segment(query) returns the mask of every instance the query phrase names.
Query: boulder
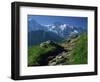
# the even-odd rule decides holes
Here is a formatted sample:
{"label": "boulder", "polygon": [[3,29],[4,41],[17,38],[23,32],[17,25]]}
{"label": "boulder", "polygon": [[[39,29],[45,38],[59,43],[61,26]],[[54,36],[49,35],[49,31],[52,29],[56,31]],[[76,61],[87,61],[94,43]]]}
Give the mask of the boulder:
{"label": "boulder", "polygon": [[47,48],[48,47],[46,43],[44,42],[40,44],[40,47],[44,47]]}

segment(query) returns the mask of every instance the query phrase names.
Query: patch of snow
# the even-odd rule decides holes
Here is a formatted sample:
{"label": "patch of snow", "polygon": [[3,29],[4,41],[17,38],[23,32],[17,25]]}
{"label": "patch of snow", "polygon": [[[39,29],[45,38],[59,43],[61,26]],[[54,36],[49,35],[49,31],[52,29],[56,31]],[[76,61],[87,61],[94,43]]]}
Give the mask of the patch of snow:
{"label": "patch of snow", "polygon": [[44,25],[42,23],[43,26],[50,27],[51,25],[52,24]]}
{"label": "patch of snow", "polygon": [[66,26],[68,25],[64,24],[59,26],[62,31],[66,28]]}
{"label": "patch of snow", "polygon": [[56,33],[57,34],[59,33],[55,30],[52,30],[52,32]]}
{"label": "patch of snow", "polygon": [[52,25],[54,26],[51,26],[52,30],[53,29],[57,26]]}
{"label": "patch of snow", "polygon": [[74,33],[78,33],[78,31],[76,30],[74,30]]}

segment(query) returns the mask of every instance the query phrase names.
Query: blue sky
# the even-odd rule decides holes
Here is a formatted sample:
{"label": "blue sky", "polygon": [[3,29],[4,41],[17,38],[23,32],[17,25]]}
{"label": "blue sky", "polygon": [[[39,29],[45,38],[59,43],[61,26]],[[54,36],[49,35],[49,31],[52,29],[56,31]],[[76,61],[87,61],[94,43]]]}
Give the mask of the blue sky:
{"label": "blue sky", "polygon": [[33,19],[39,23],[40,24],[47,25],[48,24],[52,24],[56,22],[61,22],[62,23],[71,25],[76,26],[83,27],[87,28],[88,20],[88,18],[86,17],[77,17],[63,16],[47,16],[43,15],[45,16],[41,15],[28,15],[28,20]]}

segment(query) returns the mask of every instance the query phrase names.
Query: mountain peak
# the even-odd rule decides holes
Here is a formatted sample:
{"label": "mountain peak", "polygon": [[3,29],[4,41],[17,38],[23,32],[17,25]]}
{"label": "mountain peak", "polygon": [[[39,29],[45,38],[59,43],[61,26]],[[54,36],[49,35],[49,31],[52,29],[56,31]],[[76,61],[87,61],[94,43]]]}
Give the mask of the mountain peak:
{"label": "mountain peak", "polygon": [[63,23],[58,21],[53,23],[54,24],[50,24],[44,25],[45,24],[40,24],[36,21],[34,19],[30,19],[28,22],[28,30],[29,32],[32,31],[42,30],[48,32],[46,31],[52,32],[63,38],[67,38],[69,36],[73,34],[79,34],[87,31],[88,30],[84,29],[81,27],[70,25],[66,23]]}

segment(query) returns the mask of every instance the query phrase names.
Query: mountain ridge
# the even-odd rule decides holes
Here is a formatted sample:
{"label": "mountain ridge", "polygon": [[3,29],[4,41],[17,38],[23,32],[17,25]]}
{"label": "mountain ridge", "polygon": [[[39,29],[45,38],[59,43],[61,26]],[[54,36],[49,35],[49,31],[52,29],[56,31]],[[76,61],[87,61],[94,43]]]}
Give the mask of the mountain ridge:
{"label": "mountain ridge", "polygon": [[28,32],[28,46],[37,45],[38,45],[42,42],[49,40],[55,41],[56,42],[60,42],[63,38],[52,32],[40,30],[36,30],[38,31],[34,31]]}
{"label": "mountain ridge", "polygon": [[54,24],[43,25],[42,23],[42,25],[38,23],[38,22],[33,19],[30,21],[28,21],[28,29],[29,33],[31,31],[43,30],[46,31],[50,31],[55,33],[62,37],[65,37],[71,34],[72,33],[80,34],[81,33],[87,31],[86,28],[75,26],[63,23],[57,22],[52,23]]}
{"label": "mountain ridge", "polygon": [[87,31],[87,30],[81,27],[78,27],[63,23],[59,22],[55,22],[52,24],[46,25],[42,25],[38,23],[38,22],[33,19],[29,21],[28,22],[28,42],[29,46],[32,45],[36,45],[40,43],[48,40],[52,40],[58,42],[71,36],[75,35],[79,35]]}

